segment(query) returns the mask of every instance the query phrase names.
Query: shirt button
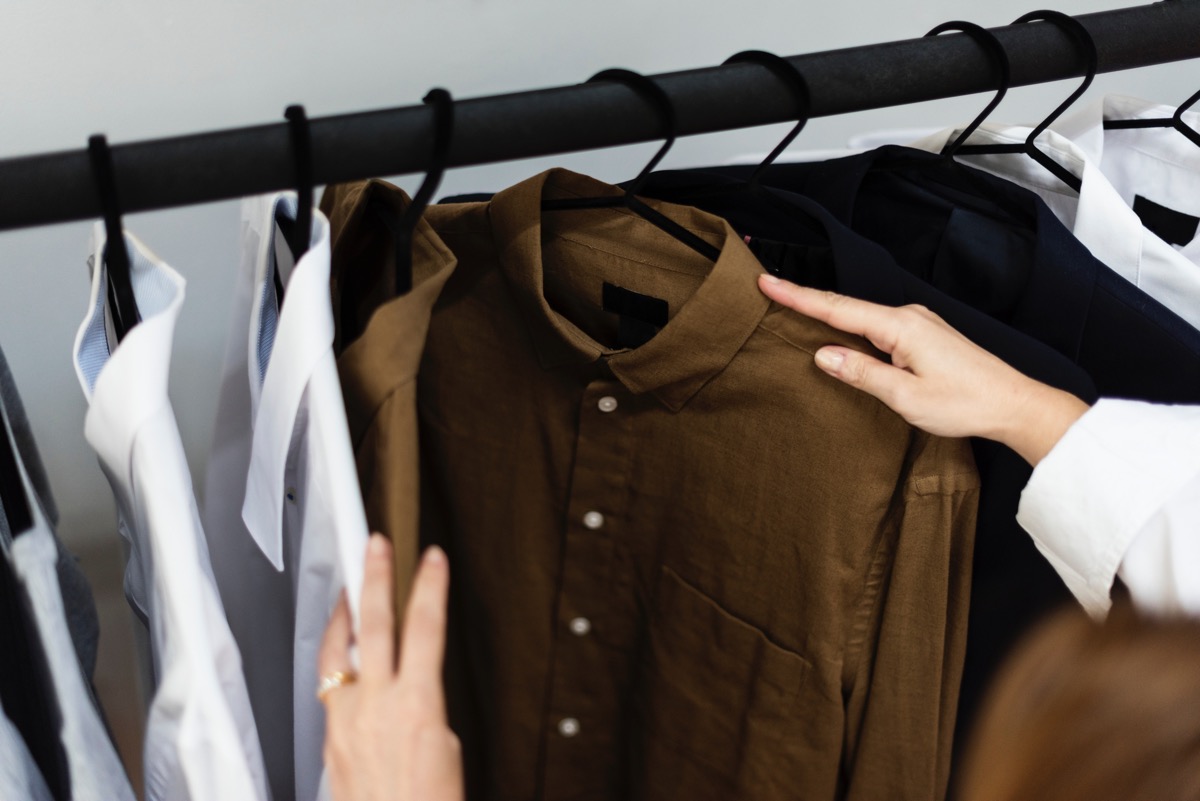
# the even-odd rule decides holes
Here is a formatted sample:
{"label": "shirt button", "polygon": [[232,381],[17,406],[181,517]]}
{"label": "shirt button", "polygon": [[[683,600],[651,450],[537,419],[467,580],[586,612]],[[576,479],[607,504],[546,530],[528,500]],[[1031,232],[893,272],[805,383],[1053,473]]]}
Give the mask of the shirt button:
{"label": "shirt button", "polygon": [[570,621],[569,626],[572,633],[580,637],[585,636],[591,631],[591,623],[587,618],[581,617],[576,617]]}
{"label": "shirt button", "polygon": [[570,738],[576,736],[580,731],[580,725],[578,720],[570,716],[559,721],[558,726],[558,731],[563,737]]}
{"label": "shirt button", "polygon": [[288,501],[294,503],[296,502],[296,491],[294,487],[288,487],[285,492],[285,496]]}
{"label": "shirt button", "polygon": [[602,514],[596,511],[589,511],[584,515],[583,520],[585,527],[592,530],[596,530],[602,527],[604,523],[604,518]]}
{"label": "shirt button", "polygon": [[608,413],[614,411],[618,406],[617,400],[611,396],[605,396],[598,400],[598,407],[601,412]]}

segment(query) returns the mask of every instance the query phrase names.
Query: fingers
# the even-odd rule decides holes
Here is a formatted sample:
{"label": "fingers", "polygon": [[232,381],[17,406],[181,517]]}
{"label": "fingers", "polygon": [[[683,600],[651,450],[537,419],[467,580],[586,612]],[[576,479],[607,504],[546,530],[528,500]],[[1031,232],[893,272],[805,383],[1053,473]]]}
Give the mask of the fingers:
{"label": "fingers", "polygon": [[361,626],[359,634],[359,651],[361,667],[360,678],[364,683],[391,681],[395,670],[394,618],[393,607],[393,569],[391,544],[380,534],[373,534],[369,539],[365,564],[361,608]]}
{"label": "fingers", "polygon": [[350,649],[352,638],[352,622],[347,598],[343,592],[327,626],[318,655],[318,676],[327,676],[337,672],[350,672],[352,668],[350,656]]}
{"label": "fingers", "polygon": [[405,618],[400,659],[400,671],[404,681],[411,682],[417,690],[436,698],[440,706],[442,695],[441,678],[446,634],[447,600],[449,585],[449,570],[445,553],[436,547],[430,547],[419,564]]}
{"label": "fingers", "polygon": [[814,361],[821,369],[834,377],[875,397],[891,408],[897,409],[906,391],[917,379],[912,373],[868,355],[840,346],[827,346],[817,351]]}
{"label": "fingers", "polygon": [[891,354],[899,336],[902,318],[897,315],[897,309],[876,304],[821,290],[800,286],[765,274],[759,276],[760,290],[771,299],[806,316],[814,318],[842,331],[866,337],[882,350]]}

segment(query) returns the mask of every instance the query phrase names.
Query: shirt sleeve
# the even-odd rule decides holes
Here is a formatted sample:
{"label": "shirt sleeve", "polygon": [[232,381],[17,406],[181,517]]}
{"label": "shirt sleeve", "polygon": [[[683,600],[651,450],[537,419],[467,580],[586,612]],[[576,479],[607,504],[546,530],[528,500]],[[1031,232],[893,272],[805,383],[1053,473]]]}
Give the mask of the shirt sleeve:
{"label": "shirt sleeve", "polygon": [[1200,614],[1200,406],[1175,406],[1104,398],[1080,418],[1036,468],[1021,497],[1018,520],[1085,609],[1095,617],[1104,617],[1111,605],[1111,590],[1115,576],[1120,575],[1140,609],[1157,612],[1184,611]]}

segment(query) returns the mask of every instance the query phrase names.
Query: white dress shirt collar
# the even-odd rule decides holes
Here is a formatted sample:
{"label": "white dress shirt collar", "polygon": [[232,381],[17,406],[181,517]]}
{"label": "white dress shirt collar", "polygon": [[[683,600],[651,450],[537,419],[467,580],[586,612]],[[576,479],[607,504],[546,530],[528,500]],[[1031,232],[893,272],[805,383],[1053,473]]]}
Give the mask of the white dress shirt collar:
{"label": "white dress shirt collar", "polygon": [[[131,329],[114,353],[110,349],[110,335],[105,290],[107,285],[105,267],[95,256],[88,261],[93,273],[88,312],[75,338],[76,373],[90,406],[86,417],[85,432],[89,441],[106,464],[130,466],[130,457],[135,435],[148,418],[169,403],[167,385],[175,325],[184,299],[185,283],[180,275],[164,264],[131,234],[125,232],[132,281],[142,321]],[[106,239],[104,227],[97,222],[93,236],[93,254],[102,253]],[[132,486],[132,475],[119,476],[123,486]]]}
{"label": "white dress shirt collar", "polygon": [[[310,248],[295,265],[287,281],[285,300],[274,326],[272,347],[260,348],[272,294],[265,291],[255,295],[248,338],[253,434],[250,466],[242,514],[249,533],[277,570],[283,570],[283,505],[285,501],[285,473],[290,446],[302,397],[320,358],[331,350],[334,336],[334,322],[329,297],[330,240],[328,220],[315,210]],[[261,252],[255,263],[254,286],[269,289],[274,285],[269,271],[274,269],[274,207],[280,203],[295,209],[295,197],[283,194],[248,200],[270,206],[268,212],[247,211],[248,224],[269,223],[269,230],[258,229],[257,242]],[[270,355],[264,372],[261,360]]]}

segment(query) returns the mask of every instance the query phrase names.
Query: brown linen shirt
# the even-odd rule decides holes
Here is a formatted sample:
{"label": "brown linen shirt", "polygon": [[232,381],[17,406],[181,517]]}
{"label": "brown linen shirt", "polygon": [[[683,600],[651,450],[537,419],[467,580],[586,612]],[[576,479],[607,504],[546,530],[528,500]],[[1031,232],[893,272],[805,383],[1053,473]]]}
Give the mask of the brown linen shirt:
{"label": "brown linen shirt", "polygon": [[[821,373],[811,355],[822,344],[870,345],[768,302],[755,285],[762,268],[725,221],[688,207],[652,204],[721,250],[715,265],[623,208],[541,212],[542,198],[613,194],[619,190],[583,176],[553,169],[506,190],[487,203],[437,206],[425,215],[438,241],[418,250],[418,275],[449,275],[434,306],[418,377],[422,539],[446,546],[453,572],[449,687],[473,799],[822,800],[940,799],[944,795],[965,632],[978,480],[967,443],[922,434],[872,398]],[[666,302],[668,321],[645,345],[620,348],[618,316],[602,310],[604,282]],[[396,370],[394,350],[412,344],[378,340],[342,376]],[[335,230],[362,203],[362,184],[333,188],[327,198]],[[350,404],[352,430],[377,412]]]}

